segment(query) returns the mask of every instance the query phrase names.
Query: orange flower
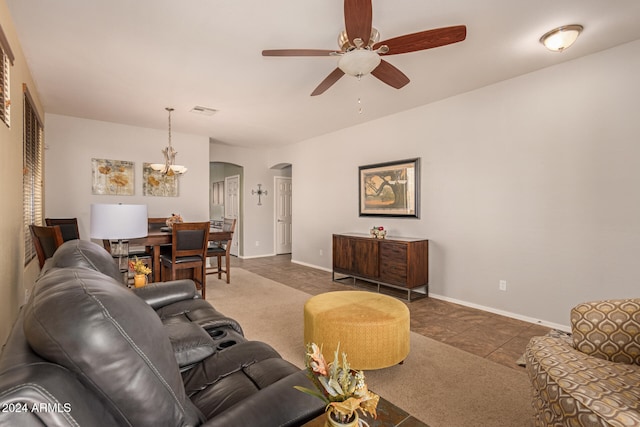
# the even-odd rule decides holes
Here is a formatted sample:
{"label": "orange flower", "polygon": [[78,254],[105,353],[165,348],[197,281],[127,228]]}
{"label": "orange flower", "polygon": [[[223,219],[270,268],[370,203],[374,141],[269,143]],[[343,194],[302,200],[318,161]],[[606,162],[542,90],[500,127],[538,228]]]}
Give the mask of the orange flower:
{"label": "orange flower", "polygon": [[314,343],[312,343],[311,346],[312,353],[308,353],[308,357],[310,358],[310,368],[315,372],[321,375],[326,376],[328,371],[328,366],[323,356],[319,347]]}

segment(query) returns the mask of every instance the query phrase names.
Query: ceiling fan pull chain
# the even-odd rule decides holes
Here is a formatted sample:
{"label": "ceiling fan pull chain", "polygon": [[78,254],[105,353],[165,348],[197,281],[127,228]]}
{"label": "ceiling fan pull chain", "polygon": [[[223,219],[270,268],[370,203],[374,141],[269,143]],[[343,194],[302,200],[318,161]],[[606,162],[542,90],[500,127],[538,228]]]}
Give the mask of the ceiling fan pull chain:
{"label": "ceiling fan pull chain", "polygon": [[[363,109],[362,105],[361,96],[358,96],[357,100],[358,108],[358,114],[362,114],[363,113]],[[358,91],[361,92],[361,83],[362,77],[360,74],[358,77],[357,75],[358,83]]]}

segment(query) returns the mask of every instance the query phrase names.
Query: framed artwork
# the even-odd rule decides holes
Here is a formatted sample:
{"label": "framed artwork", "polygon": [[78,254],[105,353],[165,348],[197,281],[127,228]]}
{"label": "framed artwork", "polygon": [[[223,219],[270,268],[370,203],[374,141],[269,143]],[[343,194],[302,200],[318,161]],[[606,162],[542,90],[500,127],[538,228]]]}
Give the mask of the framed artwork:
{"label": "framed artwork", "polygon": [[143,162],[143,195],[146,196],[171,197],[178,197],[178,175],[174,174],[164,174],[151,168],[151,163]]}
{"label": "framed artwork", "polygon": [[123,195],[130,196],[134,194],[134,162],[117,160],[101,159],[92,158],[92,194],[97,195]]}
{"label": "framed artwork", "polygon": [[410,217],[419,218],[419,158],[368,165],[359,167],[359,216],[377,216]]}

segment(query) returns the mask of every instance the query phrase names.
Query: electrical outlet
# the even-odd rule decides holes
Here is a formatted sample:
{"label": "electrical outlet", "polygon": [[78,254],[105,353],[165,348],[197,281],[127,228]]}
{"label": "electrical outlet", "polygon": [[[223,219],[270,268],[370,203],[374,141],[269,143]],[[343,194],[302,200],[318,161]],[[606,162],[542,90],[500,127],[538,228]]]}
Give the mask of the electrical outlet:
{"label": "electrical outlet", "polygon": [[319,255],[322,256],[323,256],[323,249],[320,249],[319,251]]}
{"label": "electrical outlet", "polygon": [[260,246],[260,241],[255,241],[255,246],[258,247]]}
{"label": "electrical outlet", "polygon": [[499,290],[502,291],[506,291],[507,289],[507,281],[505,280],[500,280],[499,283]]}

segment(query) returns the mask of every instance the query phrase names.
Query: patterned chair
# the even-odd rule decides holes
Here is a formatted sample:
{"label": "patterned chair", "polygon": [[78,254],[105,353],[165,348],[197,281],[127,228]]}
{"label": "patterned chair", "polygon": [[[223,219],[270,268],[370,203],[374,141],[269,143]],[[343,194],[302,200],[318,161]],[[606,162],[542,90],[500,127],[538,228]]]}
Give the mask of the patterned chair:
{"label": "patterned chair", "polygon": [[532,338],[526,349],[527,370],[532,384],[535,426],[640,426],[640,299],[625,299],[590,302],[577,305],[571,311],[572,336],[570,340],[546,336]]}

